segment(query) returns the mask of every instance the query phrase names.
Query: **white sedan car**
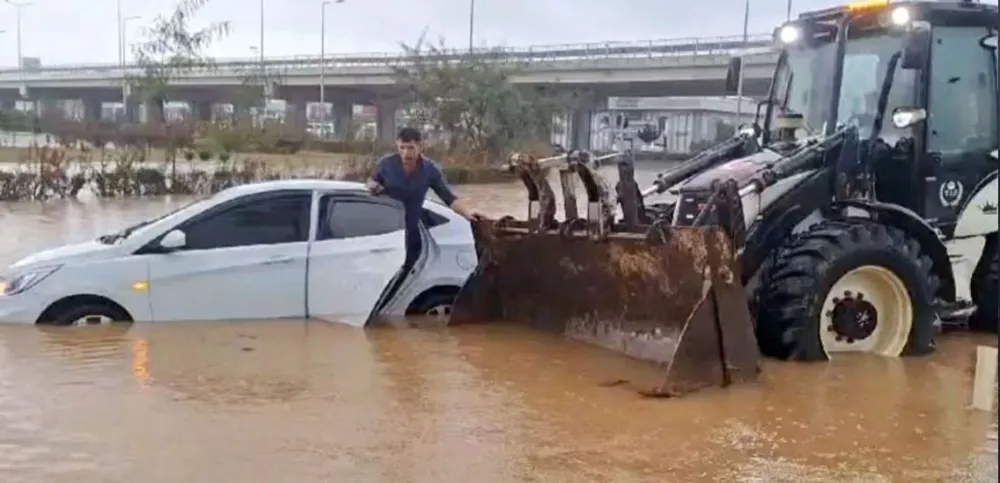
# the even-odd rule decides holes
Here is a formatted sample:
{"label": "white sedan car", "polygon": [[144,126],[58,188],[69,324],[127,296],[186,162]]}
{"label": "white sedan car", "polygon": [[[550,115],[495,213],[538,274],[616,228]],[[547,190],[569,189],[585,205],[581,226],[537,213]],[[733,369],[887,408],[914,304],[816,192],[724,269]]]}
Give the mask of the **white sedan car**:
{"label": "white sedan car", "polygon": [[240,319],[317,318],[363,327],[376,315],[439,314],[448,312],[452,300],[477,263],[470,223],[440,203],[426,201],[422,215],[423,253],[411,271],[401,274],[405,258],[403,209],[400,203],[387,198],[369,196],[361,183],[318,180],[285,180],[237,186],[200,200],[178,210],[93,241],[39,252],[14,263],[0,278],[0,323],[39,323],[61,325],[82,325],[115,321],[236,320]]}

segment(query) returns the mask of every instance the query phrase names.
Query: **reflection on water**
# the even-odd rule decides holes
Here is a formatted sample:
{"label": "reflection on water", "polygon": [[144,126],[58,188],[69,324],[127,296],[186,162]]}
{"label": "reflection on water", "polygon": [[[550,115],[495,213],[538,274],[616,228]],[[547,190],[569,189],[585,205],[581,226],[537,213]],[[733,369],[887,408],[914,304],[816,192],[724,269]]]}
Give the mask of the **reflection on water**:
{"label": "reflection on water", "polygon": [[[154,324],[57,330],[27,326],[0,326],[0,482],[135,482],[459,482],[766,482],[997,481],[996,416],[969,411],[974,346],[991,338],[957,335],[946,337],[933,357],[901,361],[862,357],[810,365],[767,362],[761,382],[750,386],[705,392],[678,400],[645,399],[626,389],[604,385],[619,357],[587,346],[517,327],[488,326],[397,328],[358,331],[319,321]],[[170,200],[0,205],[0,263],[6,263],[41,246],[83,240],[171,208],[187,200]],[[488,212],[524,210],[519,186],[460,187],[461,193]]]}

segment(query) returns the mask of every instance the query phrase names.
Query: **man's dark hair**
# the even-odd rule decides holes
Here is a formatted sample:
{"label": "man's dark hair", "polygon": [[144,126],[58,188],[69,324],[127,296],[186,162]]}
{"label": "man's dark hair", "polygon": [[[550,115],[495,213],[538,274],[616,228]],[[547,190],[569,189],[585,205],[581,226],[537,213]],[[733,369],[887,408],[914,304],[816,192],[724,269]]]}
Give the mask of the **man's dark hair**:
{"label": "man's dark hair", "polygon": [[422,138],[421,132],[415,128],[409,127],[405,127],[400,129],[397,136],[398,141],[410,143],[410,142],[417,143],[421,142]]}

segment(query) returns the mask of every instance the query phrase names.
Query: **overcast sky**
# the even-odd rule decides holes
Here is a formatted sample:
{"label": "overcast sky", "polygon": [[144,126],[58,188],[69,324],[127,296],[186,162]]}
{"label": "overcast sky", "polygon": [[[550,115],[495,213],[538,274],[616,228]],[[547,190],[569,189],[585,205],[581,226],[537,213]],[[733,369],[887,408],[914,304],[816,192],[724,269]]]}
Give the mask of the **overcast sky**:
{"label": "overcast sky", "polygon": [[[701,36],[740,35],[742,28],[744,0],[476,0],[475,45],[506,45],[513,46],[610,41],[632,41]],[[466,47],[468,40],[469,0],[349,0],[327,6],[327,52],[398,52],[400,42],[413,42],[425,29],[432,39],[444,38],[448,46]],[[22,8],[22,55],[41,58],[43,64],[117,62],[116,0],[32,0],[32,5]],[[319,55],[321,0],[265,0],[265,54],[269,56]],[[259,44],[260,13],[258,0],[212,0],[196,21],[202,23],[229,20],[232,30],[229,37],[210,48],[210,54],[219,57],[250,57],[251,47]],[[142,25],[173,10],[174,0],[121,0],[124,17],[137,15],[142,18],[128,22],[127,32],[133,41]],[[750,33],[766,33],[785,18],[786,0],[751,0]],[[16,8],[0,3],[0,66],[16,65]],[[842,3],[832,0],[793,0],[793,11],[823,8]]]}

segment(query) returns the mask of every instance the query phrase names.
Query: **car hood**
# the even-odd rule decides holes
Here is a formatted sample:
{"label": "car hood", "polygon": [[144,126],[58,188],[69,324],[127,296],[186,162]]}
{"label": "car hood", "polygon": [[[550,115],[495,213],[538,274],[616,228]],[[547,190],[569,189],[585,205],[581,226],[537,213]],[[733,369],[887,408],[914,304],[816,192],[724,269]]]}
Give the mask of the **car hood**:
{"label": "car hood", "polygon": [[24,258],[13,264],[10,268],[24,268],[29,266],[61,263],[78,260],[107,258],[115,254],[120,245],[109,245],[94,241],[65,245],[37,252]]}

